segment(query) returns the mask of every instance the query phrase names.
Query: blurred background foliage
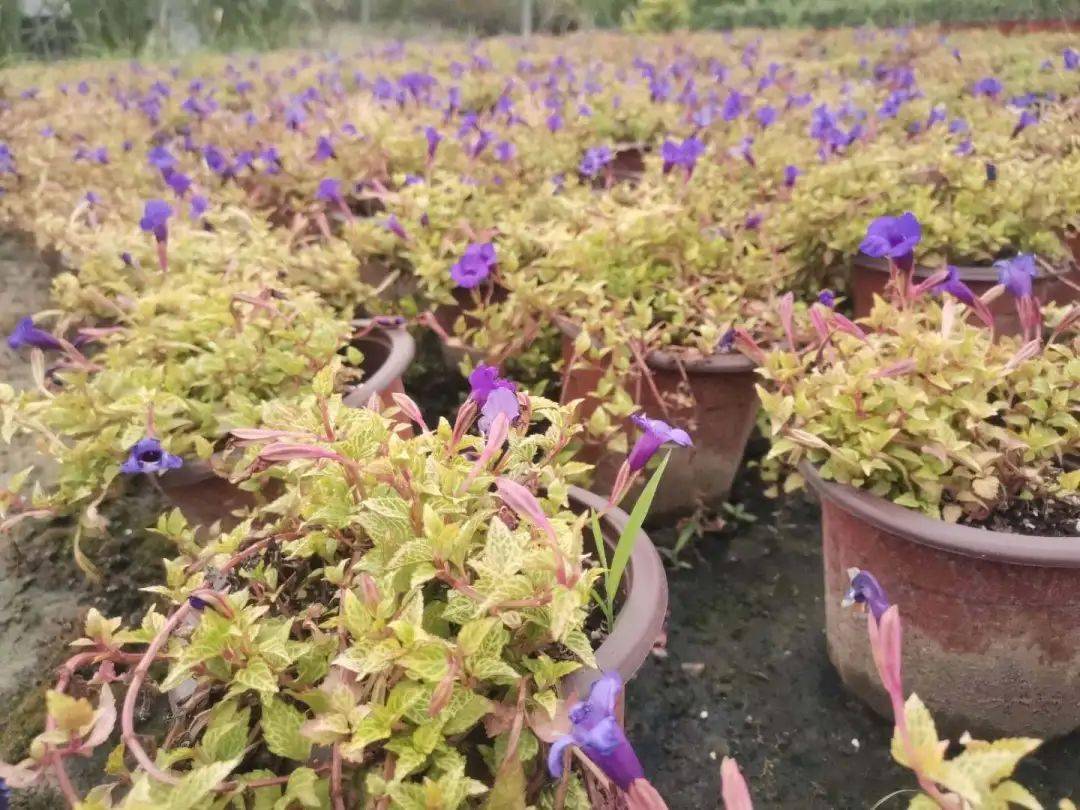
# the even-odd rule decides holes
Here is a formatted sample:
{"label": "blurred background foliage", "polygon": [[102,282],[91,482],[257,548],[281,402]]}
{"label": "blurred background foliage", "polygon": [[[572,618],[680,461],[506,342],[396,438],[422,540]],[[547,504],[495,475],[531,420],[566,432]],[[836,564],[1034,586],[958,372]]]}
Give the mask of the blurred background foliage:
{"label": "blurred background foliage", "polygon": [[1080,0],[0,0],[0,61],[31,57],[50,59],[69,56],[182,52],[199,48],[265,48],[326,43],[329,34],[340,40],[343,33],[385,36],[474,36],[528,31],[558,33],[592,27],[622,27],[636,31],[668,31],[684,28],[886,26],[934,23],[1025,23],[1033,21],[1068,21],[1080,24]]}

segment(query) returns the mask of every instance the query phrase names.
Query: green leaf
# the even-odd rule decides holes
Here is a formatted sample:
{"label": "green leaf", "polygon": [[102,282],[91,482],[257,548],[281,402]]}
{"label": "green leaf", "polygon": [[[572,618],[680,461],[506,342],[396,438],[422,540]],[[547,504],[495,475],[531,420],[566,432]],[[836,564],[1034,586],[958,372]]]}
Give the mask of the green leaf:
{"label": "green leaf", "polygon": [[605,579],[605,585],[609,602],[614,602],[625,570],[645,519],[650,509],[660,481],[671,456],[669,451],[646,485],[638,499],[620,536],[613,554],[610,569]]}
{"label": "green leaf", "polygon": [[271,697],[263,700],[261,724],[264,738],[270,751],[276,755],[300,761],[306,761],[310,756],[312,741],[301,733],[301,728],[306,720],[305,714],[278,697]]}

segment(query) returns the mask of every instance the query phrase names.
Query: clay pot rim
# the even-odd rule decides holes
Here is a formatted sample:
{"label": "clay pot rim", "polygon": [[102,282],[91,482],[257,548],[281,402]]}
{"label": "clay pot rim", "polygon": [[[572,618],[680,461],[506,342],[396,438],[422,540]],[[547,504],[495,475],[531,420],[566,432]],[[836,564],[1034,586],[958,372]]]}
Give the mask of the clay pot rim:
{"label": "clay pot rim", "polygon": [[[678,371],[683,368],[687,373],[700,374],[720,374],[753,372],[758,365],[748,357],[736,351],[728,353],[716,353],[706,356],[681,358],[677,353],[657,349],[648,351],[645,357],[645,361],[649,368],[656,371]],[[571,340],[575,339],[581,330],[580,326],[569,318],[558,314],[553,318],[561,332]]]}
{"label": "clay pot rim", "polygon": [[[371,396],[382,392],[395,380],[403,376],[414,359],[415,351],[415,340],[404,326],[392,327],[376,324],[371,332],[354,342],[378,342],[388,349],[388,356],[376,371],[368,376],[344,395],[344,403],[351,407],[363,407],[370,400]],[[359,319],[352,322],[353,327],[366,328],[374,323],[369,319]]]}
{"label": "clay pot rim", "polygon": [[1039,567],[1080,568],[1080,538],[1026,535],[980,529],[939,520],[849,485],[826,481],[810,461],[802,461],[798,470],[817,494],[880,530],[932,548],[975,558]]}
{"label": "clay pot rim", "polygon": [[[998,270],[992,266],[973,265],[949,265],[957,268],[961,281],[987,283],[995,286],[999,283]],[[884,259],[872,257],[858,252],[853,260],[855,266],[862,269],[886,273],[890,272],[889,262]],[[1070,275],[1067,268],[1057,273],[1047,273],[1044,268],[1036,265],[1036,280],[1052,279]],[[924,279],[941,269],[928,267],[921,265],[916,265],[914,269],[914,277]]]}
{"label": "clay pot rim", "polygon": [[[405,327],[390,327],[376,324],[371,332],[354,342],[377,342],[388,348],[388,357],[380,367],[362,382],[345,393],[343,401],[348,407],[363,408],[373,395],[379,393],[404,374],[415,356],[415,341]],[[165,472],[160,478],[169,487],[187,487],[218,476],[208,460],[197,459],[184,462],[183,467]],[[372,320],[357,320],[352,322],[354,327],[365,328],[372,324]]]}
{"label": "clay pot rim", "polygon": [[[618,671],[625,684],[634,676],[647,659],[663,628],[668,606],[668,582],[660,556],[648,535],[640,528],[624,576],[625,598],[610,633],[595,652],[598,669],[582,668],[564,679],[565,695],[575,693],[580,697],[587,695],[589,688],[604,672]],[[571,505],[602,512],[607,505],[607,499],[580,487],[570,485],[568,492]],[[610,507],[600,519],[605,536],[618,539],[629,520],[628,513],[617,507]]]}

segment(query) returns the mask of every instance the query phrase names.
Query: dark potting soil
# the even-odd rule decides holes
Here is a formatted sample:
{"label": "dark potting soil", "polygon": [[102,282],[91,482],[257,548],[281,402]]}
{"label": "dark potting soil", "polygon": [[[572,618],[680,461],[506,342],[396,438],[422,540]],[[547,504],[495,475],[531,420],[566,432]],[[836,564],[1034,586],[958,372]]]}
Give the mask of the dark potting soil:
{"label": "dark potting soil", "polygon": [[[750,785],[756,808],[870,809],[883,798],[916,785],[911,773],[893,763],[888,753],[892,726],[848,695],[826,656],[819,508],[801,493],[776,502],[762,497],[750,471],[744,470],[732,499],[758,518],[755,524],[740,524],[700,539],[682,556],[692,567],[669,571],[670,609],[665,657],[652,657],[628,686],[627,730],[651,779],[673,810],[720,808],[720,761],[726,754],[736,757]],[[1015,776],[1050,808],[1062,797],[1080,797],[1080,732],[1045,745],[1026,760]],[[906,808],[912,794],[906,791],[878,805],[883,810]],[[673,529],[652,529],[654,542],[671,544]]]}
{"label": "dark potting soil", "polygon": [[1036,536],[1070,538],[1080,538],[1080,497],[1074,496],[1044,500],[1018,501],[1010,504],[1008,509],[995,512],[982,521],[970,525],[994,531]]}

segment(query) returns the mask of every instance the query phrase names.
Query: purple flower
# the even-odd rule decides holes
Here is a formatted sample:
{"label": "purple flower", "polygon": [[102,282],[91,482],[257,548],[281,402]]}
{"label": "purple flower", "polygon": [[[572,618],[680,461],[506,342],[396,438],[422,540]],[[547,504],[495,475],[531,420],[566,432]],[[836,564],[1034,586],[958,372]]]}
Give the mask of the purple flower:
{"label": "purple flower", "polygon": [[831,309],[835,307],[836,302],[834,293],[828,289],[824,289],[819,292],[818,297],[818,302]]}
{"label": "purple flower", "polygon": [[194,221],[202,218],[209,207],[209,201],[204,195],[194,195],[190,202],[190,207],[189,216]]}
{"label": "purple flower", "polygon": [[100,203],[100,198],[98,194],[92,190],[88,190],[84,196],[84,199],[89,206],[92,207]]}
{"label": "purple flower", "polygon": [[933,289],[938,294],[947,293],[968,306],[973,306],[975,298],[973,291],[963,282],[960,280],[958,268],[950,265],[947,268],[947,278]]}
{"label": "purple flower", "polygon": [[433,159],[439,144],[443,138],[442,134],[434,127],[426,125],[423,129],[427,142],[427,156],[429,160]]}
{"label": "purple flower", "polygon": [[546,120],[546,126],[548,127],[549,131],[553,133],[559,131],[563,125],[563,120],[562,115],[556,112],[551,114],[550,114]]}
{"label": "purple flower", "polygon": [[396,235],[403,240],[407,240],[408,236],[406,232],[395,214],[390,214],[388,218],[385,220],[384,225],[388,230]]}
{"label": "purple flower", "polygon": [[1021,132],[1028,127],[1038,123],[1039,119],[1037,113],[1032,110],[1026,109],[1022,110],[1012,133],[1012,137],[1016,137]]}
{"label": "purple flower", "polygon": [[954,153],[960,156],[966,156],[972,154],[974,151],[974,146],[971,138],[966,138],[954,148]]}
{"label": "purple flower", "polygon": [[776,121],[777,115],[775,108],[770,105],[765,105],[756,110],[755,116],[759,124],[763,129],[768,127]]}
{"label": "purple flower", "polygon": [[342,200],[341,181],[335,178],[324,178],[318,185],[315,195],[316,200],[324,202],[340,203]]}
{"label": "purple flower", "polygon": [[166,183],[173,190],[177,197],[182,198],[190,188],[192,184],[191,180],[188,176],[181,172],[169,170],[164,174]]}
{"label": "purple flower", "polygon": [[899,217],[882,216],[876,219],[869,225],[864,239],[860,245],[860,251],[869,256],[877,258],[888,258],[905,269],[910,269],[913,263],[913,253],[915,246],[921,241],[921,226],[913,213],[907,212]]}
{"label": "purple flower", "polygon": [[210,170],[217,174],[224,176],[230,173],[230,164],[224,153],[211,144],[203,148],[203,156],[206,163]]}
{"label": "purple flower", "polygon": [[747,230],[756,231],[760,226],[764,217],[760,212],[751,212],[744,218],[744,226]]}
{"label": "purple flower", "polygon": [[1062,53],[1064,66],[1066,70],[1072,71],[1080,69],[1080,52],[1070,47],[1066,47]]}
{"label": "purple flower", "polygon": [[750,136],[746,136],[741,141],[739,145],[731,148],[728,152],[734,157],[741,158],[747,162],[751,167],[756,167],[756,162],[752,150],[754,138]]}
{"label": "purple flower", "polygon": [[520,415],[520,404],[514,390],[506,387],[498,387],[492,390],[481,407],[478,423],[479,430],[484,434],[488,433],[496,417],[500,414],[505,415],[509,424],[513,424]]}
{"label": "purple flower", "polygon": [[497,261],[494,246],[490,243],[473,243],[467,247],[459,260],[451,268],[451,279],[460,287],[469,289],[474,288],[488,278]]}
{"label": "purple flower", "polygon": [[161,243],[167,242],[168,226],[168,221],[174,211],[166,201],[159,199],[153,199],[145,202],[144,212],[139,224],[143,232],[153,233],[157,241]]}
{"label": "purple flower", "polygon": [[663,172],[666,174],[676,166],[680,166],[684,168],[688,177],[692,174],[698,160],[705,150],[704,144],[696,137],[690,136],[679,144],[669,139],[663,143],[661,151],[663,162]]}
{"label": "purple flower", "polygon": [[31,317],[25,316],[18,321],[14,330],[7,338],[7,344],[14,351],[26,345],[44,350],[58,350],[63,348],[59,340],[50,333],[36,327]]}
{"label": "purple flower", "polygon": [[877,579],[870,573],[853,567],[848,572],[850,579],[850,587],[841,603],[845,608],[855,604],[867,605],[876,621],[880,621],[882,616],[891,606],[886,594]]}
{"label": "purple flower", "polygon": [[602,171],[613,161],[614,157],[610,148],[606,146],[600,146],[587,149],[579,165],[579,172],[586,177],[595,177]]}
{"label": "purple flower", "polygon": [[732,90],[726,98],[722,107],[721,116],[724,121],[732,121],[738,118],[743,114],[748,98],[737,91]]}
{"label": "purple flower", "polygon": [[993,264],[998,270],[999,283],[1005,286],[1008,291],[1016,298],[1028,298],[1032,296],[1032,283],[1037,274],[1034,254],[1020,254],[1013,258],[998,261]]}
{"label": "purple flower", "polygon": [[929,113],[926,123],[926,128],[929,129],[939,122],[944,122],[947,116],[947,112],[945,106],[940,104],[934,106]]}
{"label": "purple flower", "polygon": [[508,141],[502,141],[495,146],[494,153],[498,161],[505,163],[510,161],[514,158],[516,151],[514,144]]}
{"label": "purple flower", "polygon": [[569,716],[572,726],[570,733],[556,740],[548,753],[548,769],[553,778],[561,778],[563,771],[563,753],[568,746],[577,746],[610,778],[623,790],[627,790],[635,780],[644,777],[643,769],[615,715],[617,699],[623,685],[617,672],[612,671],[604,674],[592,685],[588,699],[570,706]]}
{"label": "purple flower", "polygon": [[798,176],[802,174],[802,171],[795,165],[790,164],[785,167],[784,174],[784,185],[788,188],[792,188],[795,186]]}
{"label": "purple flower", "polygon": [[163,172],[175,168],[177,160],[165,146],[156,146],[147,153],[147,159],[149,164]]}
{"label": "purple flower", "polygon": [[971,88],[972,94],[976,96],[983,96],[991,98],[996,98],[1003,91],[1003,86],[1000,80],[993,76],[989,76],[976,81]]}
{"label": "purple flower", "polygon": [[14,174],[16,170],[14,154],[6,143],[0,141],[0,174],[5,174],[7,173]]}
{"label": "purple flower", "polygon": [[311,159],[315,162],[324,162],[328,160],[336,158],[336,154],[331,139],[326,136],[318,136],[315,152]]}
{"label": "purple flower", "polygon": [[949,129],[949,134],[957,134],[966,133],[969,128],[965,119],[961,118],[957,118],[950,122]]}
{"label": "purple flower", "polygon": [[469,376],[468,380],[471,388],[470,396],[476,403],[482,407],[494,391],[502,389],[516,394],[516,386],[513,381],[500,377],[496,367],[489,365],[482,364],[477,366]]}
{"label": "purple flower", "polygon": [[661,420],[651,419],[643,414],[637,414],[632,417],[633,422],[644,431],[633,446],[627,460],[629,468],[634,472],[643,469],[656,452],[666,443],[671,442],[683,447],[691,447],[693,443],[688,433],[682,429],[674,428]]}
{"label": "purple flower", "polygon": [[171,454],[164,450],[159,440],[155,438],[144,438],[135,444],[131,449],[127,458],[120,468],[121,472],[128,474],[134,474],[162,472],[171,469],[177,469],[183,465],[183,460],[179,457]]}

